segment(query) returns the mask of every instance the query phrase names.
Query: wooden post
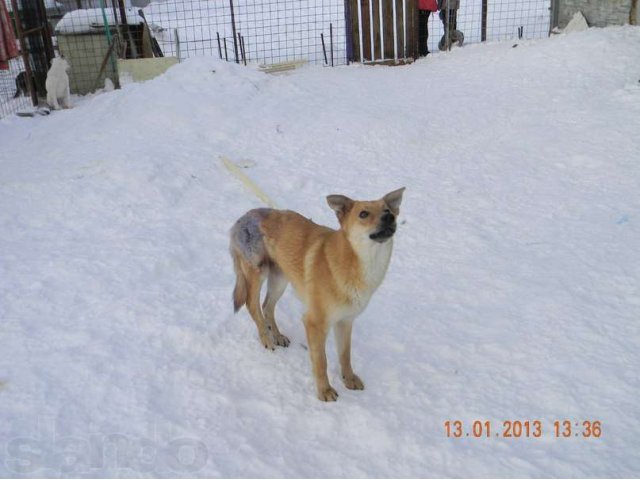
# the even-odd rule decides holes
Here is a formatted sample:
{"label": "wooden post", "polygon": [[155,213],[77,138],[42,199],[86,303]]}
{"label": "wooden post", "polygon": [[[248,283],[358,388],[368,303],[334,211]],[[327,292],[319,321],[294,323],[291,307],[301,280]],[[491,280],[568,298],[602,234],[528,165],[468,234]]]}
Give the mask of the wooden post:
{"label": "wooden post", "polygon": [[37,1],[39,13],[38,14],[40,22],[42,27],[41,32],[41,36],[43,43],[45,51],[45,55],[47,59],[47,66],[51,65],[51,62],[55,55],[52,39],[52,34],[50,26],[47,18],[45,5],[43,0],[39,0]]}
{"label": "wooden post", "polygon": [[364,53],[362,26],[362,4],[360,0],[351,0],[355,4],[351,11],[356,12],[351,15],[351,32],[357,32],[357,35],[352,33],[353,55],[353,61],[363,62]]}
{"label": "wooden post", "polygon": [[[345,0],[344,4],[345,18],[346,40],[346,54],[347,66],[349,63],[354,61],[354,50],[353,37],[352,18],[351,3],[349,0]],[[326,58],[326,52],[325,55]]]}
{"label": "wooden post", "polygon": [[417,2],[410,2],[407,4],[408,14],[408,29],[407,39],[408,51],[407,58],[417,59],[419,56],[419,37],[418,33],[419,23],[419,12],[417,6]]}
{"label": "wooden post", "polygon": [[549,33],[550,35],[554,28],[558,26],[559,18],[559,0],[551,0],[551,3],[550,12],[551,10],[550,19]]}
{"label": "wooden post", "polygon": [[11,0],[12,8],[14,14],[15,24],[19,41],[25,69],[27,86],[34,106],[38,106],[38,99],[36,90],[33,84],[33,75],[29,60],[28,46],[23,33],[22,24],[22,20],[20,16],[20,11],[17,0]]}
{"label": "wooden post", "polygon": [[394,42],[394,29],[393,2],[385,1],[383,4],[383,8],[380,15],[383,19],[383,24],[384,28],[382,33],[384,41],[384,51],[382,56],[386,59],[395,59]]}
{"label": "wooden post", "polygon": [[[118,0],[118,5],[119,12],[122,28],[126,34],[128,40],[132,58],[138,58],[142,56],[138,52],[138,46],[136,45],[134,37],[129,26],[126,14],[126,10],[124,0]],[[117,26],[117,18],[114,11],[114,20]],[[115,10],[115,4],[114,7]]]}

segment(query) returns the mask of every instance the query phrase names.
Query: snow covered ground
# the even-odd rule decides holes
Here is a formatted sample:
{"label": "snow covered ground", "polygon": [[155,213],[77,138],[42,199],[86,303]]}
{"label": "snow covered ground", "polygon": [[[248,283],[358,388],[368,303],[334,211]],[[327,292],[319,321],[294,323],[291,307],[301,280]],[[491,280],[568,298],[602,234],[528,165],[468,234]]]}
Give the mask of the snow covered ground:
{"label": "snow covered ground", "polygon": [[[280,77],[206,58],[191,59],[149,83],[127,85],[123,90],[77,99],[76,108],[33,119],[5,118],[0,123],[0,476],[411,476],[619,477],[640,475],[640,375],[640,28],[620,27],[534,41],[473,45],[421,60],[408,67],[308,67]],[[292,340],[290,348],[266,352],[245,309],[233,316],[231,301],[233,274],[227,251],[227,232],[237,217],[260,203],[220,165],[221,156],[256,164],[245,170],[279,205],[300,211],[320,223],[337,225],[323,197],[331,192],[372,199],[401,186],[407,187],[393,259],[386,280],[355,327],[353,364],[367,386],[363,392],[346,391],[340,382],[333,340],[329,345],[329,376],[341,397],[330,405],[315,399],[298,300],[287,291],[278,311],[281,328]],[[474,420],[492,421],[492,438],[446,438],[445,421],[463,420],[467,434]],[[542,421],[541,438],[497,438],[504,420]],[[553,421],[579,422],[569,438],[555,438]],[[582,438],[584,420],[602,423],[601,438]]]}

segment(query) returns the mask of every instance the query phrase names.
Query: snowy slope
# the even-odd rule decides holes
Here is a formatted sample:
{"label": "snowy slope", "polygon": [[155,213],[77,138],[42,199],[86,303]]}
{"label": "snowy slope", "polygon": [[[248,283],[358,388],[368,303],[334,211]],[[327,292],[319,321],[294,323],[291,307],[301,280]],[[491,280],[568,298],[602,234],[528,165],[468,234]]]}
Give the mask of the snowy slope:
{"label": "snowy slope", "polygon": [[[148,83],[82,99],[74,109],[32,119],[11,118],[0,121],[0,463],[2,476],[415,476],[618,477],[639,475],[640,352],[640,28],[593,30],[539,41],[471,46],[422,60],[409,67],[310,67],[281,77],[207,59],[191,59]],[[340,383],[333,340],[329,345],[330,379],[341,396],[333,405],[315,399],[298,302],[288,291],[279,305],[279,324],[292,341],[290,348],[265,352],[246,311],[232,315],[232,270],[227,252],[227,231],[238,216],[260,203],[221,167],[219,156],[256,162],[247,172],[280,205],[300,211],[320,223],[337,225],[323,197],[331,192],[372,199],[401,186],[407,187],[392,263],[385,282],[355,326],[353,364],[367,386],[363,392],[347,391]],[[545,428],[541,438],[446,438],[444,421],[461,419],[468,427],[475,419],[493,421],[493,432],[502,432],[502,420],[541,420]],[[602,438],[554,438],[553,420],[602,421]]]}

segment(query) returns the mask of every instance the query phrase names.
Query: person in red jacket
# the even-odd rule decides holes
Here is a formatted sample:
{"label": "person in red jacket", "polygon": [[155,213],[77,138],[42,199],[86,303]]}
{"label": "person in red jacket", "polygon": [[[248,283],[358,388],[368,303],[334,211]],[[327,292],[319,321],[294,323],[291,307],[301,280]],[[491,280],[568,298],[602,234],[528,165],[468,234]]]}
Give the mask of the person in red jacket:
{"label": "person in red jacket", "polygon": [[425,56],[429,54],[428,45],[428,23],[431,12],[434,12],[438,10],[437,0],[418,0],[419,18],[418,23],[419,27],[418,38],[418,52],[420,57]]}

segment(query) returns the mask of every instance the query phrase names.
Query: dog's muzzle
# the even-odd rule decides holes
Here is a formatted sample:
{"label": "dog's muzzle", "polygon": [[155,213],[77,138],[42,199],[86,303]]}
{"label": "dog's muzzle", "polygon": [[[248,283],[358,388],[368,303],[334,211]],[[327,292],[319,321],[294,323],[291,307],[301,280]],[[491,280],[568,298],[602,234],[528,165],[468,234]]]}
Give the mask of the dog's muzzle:
{"label": "dog's muzzle", "polygon": [[394,215],[390,213],[386,213],[386,214],[382,216],[380,224],[377,231],[370,235],[370,239],[380,243],[384,243],[386,241],[394,235],[397,227]]}

